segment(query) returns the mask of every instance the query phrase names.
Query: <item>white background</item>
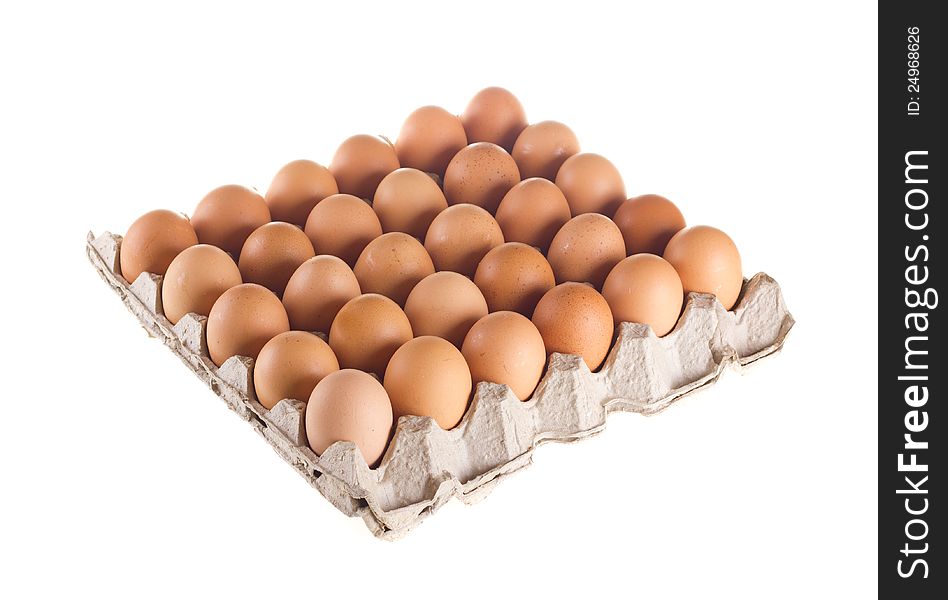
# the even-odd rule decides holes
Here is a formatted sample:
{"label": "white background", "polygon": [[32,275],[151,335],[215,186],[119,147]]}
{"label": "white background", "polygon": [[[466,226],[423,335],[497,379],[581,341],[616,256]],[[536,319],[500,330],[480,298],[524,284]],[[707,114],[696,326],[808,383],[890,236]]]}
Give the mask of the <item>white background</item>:
{"label": "white background", "polygon": [[[0,14],[0,171],[5,185],[2,204],[3,432],[0,436],[0,597],[315,597],[343,591],[363,597],[586,597],[587,588],[603,596],[654,598],[865,598],[876,590],[876,8],[865,2],[735,3],[622,3],[472,2],[362,6],[344,2],[247,7],[156,4],[150,8],[91,3],[3,5]],[[394,135],[414,107],[435,103],[457,112],[485,85],[504,85],[519,95],[531,120],[558,119],[571,125],[585,149],[606,155],[622,170],[630,194],[659,192],[678,202],[690,224],[709,223],[728,231],[743,253],[746,275],[765,270],[779,281],[797,322],[783,353],[683,401],[657,418],[614,414],[604,434],[578,445],[541,447],[532,467],[503,483],[484,502],[470,507],[454,501],[397,544],[374,540],[359,520],[345,518],[317,494],[161,345],[149,339],[85,261],[86,230],[123,232],[140,213],[159,207],[188,212],[209,189],[226,182],[246,183],[263,191],[280,165],[299,156],[327,163],[339,141],[356,132]]]}

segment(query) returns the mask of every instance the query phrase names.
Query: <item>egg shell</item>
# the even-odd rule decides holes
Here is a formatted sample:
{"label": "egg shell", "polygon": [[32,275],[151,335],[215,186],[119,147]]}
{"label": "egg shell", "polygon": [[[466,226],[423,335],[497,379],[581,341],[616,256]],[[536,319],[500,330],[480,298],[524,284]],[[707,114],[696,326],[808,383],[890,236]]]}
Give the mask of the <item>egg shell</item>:
{"label": "egg shell", "polygon": [[295,160],[282,167],[277,173],[272,181],[265,197],[272,219],[278,221],[284,221],[303,227],[311,211],[323,198],[339,193],[335,179],[326,167],[310,160]]}
{"label": "egg shell", "polygon": [[133,283],[143,271],[163,276],[175,257],[183,250],[198,243],[198,239],[190,222],[183,215],[167,210],[160,209],[146,213],[133,222],[123,239],[120,254],[120,267],[122,275],[129,283]]}
{"label": "egg shell", "polygon": [[672,236],[687,225],[680,210],[669,199],[653,194],[647,194],[625,200],[618,208],[613,218],[622,233],[628,255],[643,253],[661,255]]}
{"label": "egg shell", "polygon": [[292,330],[328,333],[333,320],[338,312],[344,304],[362,293],[357,279],[349,266],[339,257],[328,255],[318,255],[304,262],[292,275],[283,294],[283,303],[287,311]]}
{"label": "egg shell", "polygon": [[470,368],[474,384],[484,381],[508,385],[520,400],[528,400],[539,382],[545,367],[547,356],[542,336],[534,324],[521,314],[509,311],[498,311],[481,318],[469,331],[463,342],[462,353]]}
{"label": "egg shell", "polygon": [[444,178],[444,193],[449,204],[453,205],[467,203],[482,207],[492,214],[496,212],[498,205],[508,191],[521,180],[516,163],[506,150],[494,144],[486,142],[478,142],[465,147],[452,158],[446,170]]}
{"label": "egg shell", "polygon": [[544,253],[548,250],[550,243],[557,232],[571,217],[570,207],[561,190],[550,181],[535,176],[517,184],[505,195],[498,207],[495,217],[503,232],[504,239],[509,242],[520,242],[537,247]]}
{"label": "egg shell", "polygon": [[177,255],[168,268],[161,286],[162,305],[166,318],[174,325],[185,315],[191,313],[207,316],[216,300],[227,290],[242,283],[240,271],[231,256],[218,247],[205,244],[198,244],[187,248]]}
{"label": "egg shell", "polygon": [[393,425],[392,407],[386,392],[381,383],[369,374],[353,369],[344,369],[329,374],[315,386],[307,404],[305,415],[305,427],[309,446],[318,455],[323,453],[329,446],[338,441],[351,441],[358,447],[367,464],[371,467],[377,466],[385,452]]}
{"label": "egg shell", "polygon": [[405,302],[405,312],[411,324],[415,336],[432,335],[443,338],[460,348],[466,334],[473,324],[489,313],[488,305],[477,285],[466,277],[458,273],[447,271],[442,271],[427,276],[414,287]]}
{"label": "egg shell", "polygon": [[386,175],[399,168],[400,164],[394,148],[388,141],[380,137],[363,134],[359,134],[346,139],[337,149],[329,166],[330,171],[335,179],[340,193],[350,194],[365,199],[370,199],[374,196],[377,186]]}
{"label": "egg shell", "polygon": [[354,265],[360,254],[371,241],[382,235],[382,227],[376,214],[366,201],[349,194],[335,194],[324,199],[314,207],[305,223],[305,232],[311,243],[316,254],[328,254],[337,256],[350,265]]}
{"label": "egg shell", "polygon": [[421,336],[408,341],[394,353],[385,372],[384,385],[391,401],[395,419],[405,415],[427,416],[432,417],[442,429],[449,430],[458,424],[466,411],[472,389],[471,373],[463,355],[453,344],[439,337],[431,336]]}
{"label": "egg shell", "polygon": [[519,100],[508,90],[498,87],[488,87],[478,92],[471,100],[460,117],[468,138],[469,142],[492,142],[510,151],[519,135],[527,126],[527,118],[523,107]]}
{"label": "egg shell", "polygon": [[289,330],[289,321],[283,305],[273,292],[262,286],[252,283],[245,283],[229,289],[222,294],[214,304],[208,316],[206,327],[207,346],[212,361],[219,367],[231,356],[241,356],[256,358],[265,344],[275,336]]}
{"label": "egg shell", "polygon": [[519,134],[511,153],[517,164],[523,178],[541,177],[553,181],[559,169],[568,158],[580,152],[580,145],[576,136],[568,126],[556,121],[543,121],[528,126]]}
{"label": "egg shell", "polygon": [[372,207],[376,214],[384,232],[403,232],[423,240],[431,223],[440,212],[448,207],[444,194],[434,179],[426,173],[413,168],[400,168],[387,175],[378,186],[374,198]]}
{"label": "egg shell", "polygon": [[367,293],[352,299],[341,308],[332,324],[329,334],[329,345],[333,350],[342,368],[356,368],[382,376],[391,357],[398,348],[413,337],[410,321],[401,308],[393,300],[378,294]]}
{"label": "egg shell", "polygon": [[300,265],[315,255],[311,242],[304,232],[296,226],[283,222],[271,222],[260,227],[248,237],[240,253],[238,264],[243,280],[247,282],[261,284],[281,297],[290,278]]}
{"label": "egg shell", "polygon": [[401,165],[440,175],[443,175],[448,164],[454,155],[468,144],[464,128],[459,118],[442,108],[435,106],[425,106],[412,112],[403,124],[395,144],[395,150]]}
{"label": "egg shell", "polygon": [[450,207],[438,214],[431,224],[426,235],[424,245],[438,271],[454,271],[473,278],[478,264],[490,249],[504,243],[503,233],[496,220],[483,208],[469,204],[458,204]]}
{"label": "egg shell", "polygon": [[627,198],[623,180],[616,167],[606,158],[594,153],[579,153],[565,160],[556,175],[555,182],[567,198],[573,216],[588,213],[598,213],[609,216],[614,215],[620,204]]}
{"label": "egg shell", "polygon": [[388,297],[403,307],[410,291],[423,279],[436,271],[431,258],[423,245],[415,238],[407,234],[399,232],[392,232],[383,235],[369,243],[361,254],[353,270],[364,293],[378,293]]}
{"label": "egg shell", "polygon": [[614,267],[605,281],[602,292],[603,296],[609,304],[616,326],[622,322],[649,324],[657,337],[664,336],[674,328],[681,313],[683,301],[683,288],[679,277],[673,266],[658,255],[642,253],[625,258]]}
{"label": "egg shell", "polygon": [[613,221],[607,217],[596,213],[588,213],[573,218],[562,227],[551,242],[547,257],[559,284],[567,281],[588,282],[600,290],[611,269],[626,256],[624,240],[620,231]]}
{"label": "egg shell", "polygon": [[289,331],[278,335],[269,340],[262,348],[254,364],[253,379],[257,399],[267,410],[272,409],[281,399],[293,399],[307,403],[315,386],[330,373],[339,370],[339,364],[329,345],[319,337],[311,333],[300,331]]}
{"label": "egg shell", "polygon": [[611,344],[614,329],[613,318],[608,303],[598,291],[583,283],[567,282],[558,285],[550,290],[541,298],[534,312],[532,320],[542,336],[547,353],[559,352],[565,354],[573,354],[582,357],[590,371],[596,371],[607,355]]}
{"label": "egg shell", "polygon": [[663,256],[675,269],[680,277],[685,293],[698,292],[714,294],[726,310],[731,310],[737,301],[743,285],[741,258],[736,246],[730,237],[721,230],[709,226],[700,225],[684,228],[673,236],[667,245]]}
{"label": "egg shell", "polygon": [[238,257],[244,243],[251,233],[263,225],[271,221],[271,214],[263,197],[255,191],[245,187],[231,184],[216,188],[207,194],[198,204],[190,220],[201,243],[214,245],[228,252],[234,257]]}
{"label": "egg shell", "polygon": [[540,298],[555,285],[554,273],[546,258],[535,248],[519,242],[507,242],[490,250],[480,262],[474,277],[474,282],[483,294],[490,311],[515,311],[529,318]]}

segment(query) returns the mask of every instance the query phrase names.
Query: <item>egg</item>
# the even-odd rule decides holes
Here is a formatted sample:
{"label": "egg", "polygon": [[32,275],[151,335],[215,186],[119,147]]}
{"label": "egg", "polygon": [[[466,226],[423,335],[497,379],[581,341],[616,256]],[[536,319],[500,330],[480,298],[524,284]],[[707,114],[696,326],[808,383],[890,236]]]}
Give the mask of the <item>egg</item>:
{"label": "egg", "polygon": [[627,322],[649,324],[657,337],[664,336],[674,328],[681,312],[683,301],[683,289],[681,281],[673,266],[662,258],[653,254],[642,253],[625,258],[614,267],[606,279],[601,293],[609,304],[616,326],[621,322]]}
{"label": "egg", "polygon": [[129,228],[121,243],[120,252],[120,271],[127,282],[133,283],[143,271],[159,275],[163,275],[175,257],[183,250],[198,243],[198,239],[192,226],[186,217],[178,213],[163,209],[149,212],[136,219]]}
{"label": "egg", "polygon": [[238,264],[243,281],[263,285],[278,295],[282,295],[289,279],[300,265],[315,255],[312,244],[304,232],[296,226],[283,222],[271,222],[260,227],[248,237],[240,253]]}
{"label": "egg", "polygon": [[496,212],[498,205],[508,191],[521,180],[516,163],[506,150],[494,144],[486,142],[478,142],[465,147],[452,158],[446,170],[444,178],[444,194],[450,205],[468,203],[482,207],[492,214]]}
{"label": "egg", "polygon": [[336,441],[348,441],[354,443],[361,453],[367,465],[374,468],[379,463],[385,451],[393,425],[393,410],[387,394],[381,383],[369,374],[353,369],[343,369],[329,374],[315,386],[306,407],[305,426],[309,446],[318,456]]}
{"label": "egg", "polygon": [[449,162],[454,155],[468,144],[464,128],[459,118],[442,108],[435,106],[425,106],[412,112],[403,124],[395,144],[395,149],[399,162],[402,166],[415,168],[425,172],[443,175]]}
{"label": "egg", "polygon": [[488,305],[477,285],[466,277],[458,273],[447,271],[442,271],[427,276],[413,288],[405,303],[405,312],[411,324],[415,336],[432,335],[444,338],[459,348],[470,327],[482,317],[488,314]]}
{"label": "egg", "polygon": [[563,162],[580,151],[578,139],[569,127],[556,121],[544,121],[527,126],[518,136],[511,153],[517,164],[523,178],[541,177],[551,181],[555,179],[557,173]]}
{"label": "egg", "polygon": [[669,199],[653,194],[647,194],[625,200],[618,208],[613,218],[623,235],[628,255],[646,253],[661,255],[672,236],[686,226],[685,220],[679,209]]}
{"label": "egg", "polygon": [[611,269],[625,257],[625,245],[621,232],[613,221],[607,217],[596,213],[587,213],[573,218],[562,227],[551,242],[547,257],[559,284],[567,281],[588,282],[600,290]]}
{"label": "egg", "polygon": [[580,153],[572,156],[563,163],[556,175],[555,182],[567,198],[573,216],[588,213],[598,213],[609,216],[613,215],[623,201],[627,198],[623,181],[616,167],[604,157],[593,153]]}
{"label": "egg", "polygon": [[469,204],[458,204],[450,207],[438,214],[432,222],[426,235],[424,245],[438,271],[454,271],[469,277],[473,277],[479,262],[490,249],[504,243],[504,236],[496,220],[483,208]]}
{"label": "egg", "polygon": [[429,416],[443,429],[450,430],[458,424],[466,411],[472,389],[471,373],[463,355],[453,344],[439,337],[431,336],[421,336],[406,342],[393,355],[386,370],[383,383],[391,401],[395,419],[405,415]]}
{"label": "egg", "polygon": [[355,196],[348,194],[336,194],[326,198],[313,208],[305,224],[305,233],[312,245],[316,254],[327,254],[338,256],[352,267],[368,243],[382,235],[382,227],[376,214],[366,202]]}
{"label": "egg", "polygon": [[168,268],[161,286],[162,304],[166,318],[174,325],[185,315],[191,313],[207,316],[216,300],[227,290],[242,283],[241,274],[234,260],[225,252],[215,246],[199,244],[187,248],[177,255]]}
{"label": "egg", "polygon": [[685,293],[694,292],[714,294],[726,310],[731,310],[737,301],[743,285],[741,258],[736,246],[729,236],[720,230],[709,226],[700,225],[685,228],[675,234],[667,244],[663,256],[675,269],[680,277]]}
{"label": "egg", "polygon": [[510,151],[519,135],[527,126],[527,119],[523,107],[518,99],[508,90],[498,87],[488,87],[477,93],[471,100],[460,117],[469,142],[492,142]]}
{"label": "egg", "polygon": [[257,400],[268,410],[273,408],[281,399],[293,399],[307,403],[315,386],[330,373],[339,370],[339,365],[334,353],[325,341],[312,333],[300,331],[289,331],[278,335],[269,340],[260,351],[253,368],[253,379]]}
{"label": "egg", "polygon": [[498,311],[481,318],[472,326],[463,342],[462,353],[470,367],[472,378],[475,384],[482,381],[508,385],[520,401],[529,399],[542,376],[547,357],[543,339],[538,329],[526,316],[510,311]]}
{"label": "egg", "polygon": [[436,182],[427,174],[419,170],[411,168],[400,168],[387,175],[378,186],[374,198],[372,207],[376,214],[384,232],[403,232],[423,240],[430,224],[437,215],[448,206],[445,196]]}
{"label": "egg", "polygon": [[251,233],[263,225],[271,221],[271,214],[263,197],[255,191],[239,185],[224,185],[209,192],[199,203],[195,209],[191,221],[200,243],[214,245],[228,252],[234,257],[238,257],[244,243]]}
{"label": "egg", "polygon": [[412,236],[399,232],[391,232],[377,238],[367,245],[355,264],[354,272],[364,293],[378,293],[388,297],[403,307],[409,294],[416,284],[436,270],[431,258],[423,245]]}
{"label": "egg", "polygon": [[265,287],[252,283],[245,283],[226,290],[215,302],[209,313],[206,325],[206,338],[209,354],[213,362],[219,367],[232,356],[240,356],[256,358],[265,344],[275,336],[289,330],[289,321],[285,310],[278,297]]}
{"label": "egg", "polygon": [[271,183],[265,198],[273,220],[291,223],[302,227],[314,206],[324,198],[338,193],[338,188],[332,175],[326,167],[310,160],[296,160],[287,164],[278,171]]}
{"label": "egg", "polygon": [[370,199],[374,196],[377,186],[385,176],[401,166],[394,148],[389,141],[377,136],[359,134],[346,139],[336,151],[330,164],[329,169],[336,181],[339,192],[353,195],[365,199]]}
{"label": "egg", "polygon": [[555,352],[580,356],[591,371],[595,371],[602,363],[608,353],[611,344],[614,328],[613,317],[608,303],[599,292],[584,283],[568,282],[558,285],[547,292],[538,303],[531,320],[541,333],[547,353]]}
{"label": "egg", "polygon": [[379,294],[363,294],[347,302],[339,311],[331,326],[329,334],[329,344],[335,353],[342,368],[356,368],[382,376],[391,357],[398,348],[413,337],[410,321],[403,311],[394,301]]}
{"label": "egg", "polygon": [[539,299],[555,285],[554,272],[544,256],[535,248],[519,242],[507,242],[490,250],[479,263],[473,281],[483,294],[490,311],[514,311],[530,317]]}
{"label": "egg", "polygon": [[533,177],[516,184],[504,197],[497,208],[496,219],[502,230],[505,240],[509,242],[520,242],[537,247],[543,252],[547,251],[550,243],[557,232],[571,217],[569,205],[561,190],[552,182],[541,178]]}
{"label": "egg", "polygon": [[283,295],[283,303],[286,309],[292,330],[328,333],[334,318],[344,304],[362,293],[357,279],[349,266],[339,257],[327,255],[320,255],[309,259],[301,265],[290,278]]}

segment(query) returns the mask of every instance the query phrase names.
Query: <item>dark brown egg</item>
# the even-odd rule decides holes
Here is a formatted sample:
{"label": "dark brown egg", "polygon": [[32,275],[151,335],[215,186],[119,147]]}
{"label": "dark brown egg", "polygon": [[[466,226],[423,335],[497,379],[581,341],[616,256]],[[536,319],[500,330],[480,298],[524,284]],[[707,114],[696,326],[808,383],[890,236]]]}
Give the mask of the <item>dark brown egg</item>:
{"label": "dark brown egg", "polygon": [[686,226],[685,220],[679,209],[669,200],[659,195],[647,194],[628,199],[620,205],[613,218],[622,233],[625,242],[627,254],[649,253],[659,255],[663,253],[668,242],[675,234]]}
{"label": "dark brown egg", "polygon": [[497,145],[485,142],[480,142],[469,145],[457,153],[452,159],[447,168],[444,179],[444,190],[447,201],[452,205],[466,203],[482,207],[490,213],[494,215],[500,202],[507,192],[520,181],[520,176],[516,163],[506,150]]}
{"label": "dark brown egg", "polygon": [[290,278],[300,265],[315,255],[311,242],[303,231],[294,225],[283,222],[271,222],[257,229],[248,237],[240,253],[238,265],[244,282],[261,284],[281,297]]}

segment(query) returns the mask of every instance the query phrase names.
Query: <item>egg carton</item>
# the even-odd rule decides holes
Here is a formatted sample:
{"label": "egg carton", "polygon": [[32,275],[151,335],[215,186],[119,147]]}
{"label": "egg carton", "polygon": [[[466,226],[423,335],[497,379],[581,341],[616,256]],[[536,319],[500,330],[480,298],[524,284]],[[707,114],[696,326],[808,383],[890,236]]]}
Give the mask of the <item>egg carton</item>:
{"label": "egg carton", "polygon": [[794,322],[786,307],[778,283],[762,272],[745,281],[736,308],[727,312],[713,295],[690,293],[676,329],[659,339],[646,324],[621,323],[616,341],[599,372],[592,373],[579,356],[554,353],[532,398],[521,402],[506,385],[479,382],[471,405],[458,427],[445,432],[430,417],[402,416],[378,469],[370,469],[353,442],[336,442],[318,457],[306,444],[303,401],[284,399],[269,411],[255,399],[251,357],[231,357],[219,369],[208,356],[205,335],[206,317],[189,313],[174,326],[164,317],[161,302],[161,276],[143,272],[131,285],[122,277],[118,263],[122,237],[106,232],[97,238],[89,232],[86,249],[89,260],[150,335],[160,339],[237,414],[252,425],[293,468],[345,515],[361,517],[376,537],[397,540],[454,496],[469,504],[484,498],[499,481],[531,464],[534,450],[545,442],[574,442],[601,432],[611,411],[626,411],[652,416],[686,395],[714,383],[728,366],[742,367],[780,350]]}

